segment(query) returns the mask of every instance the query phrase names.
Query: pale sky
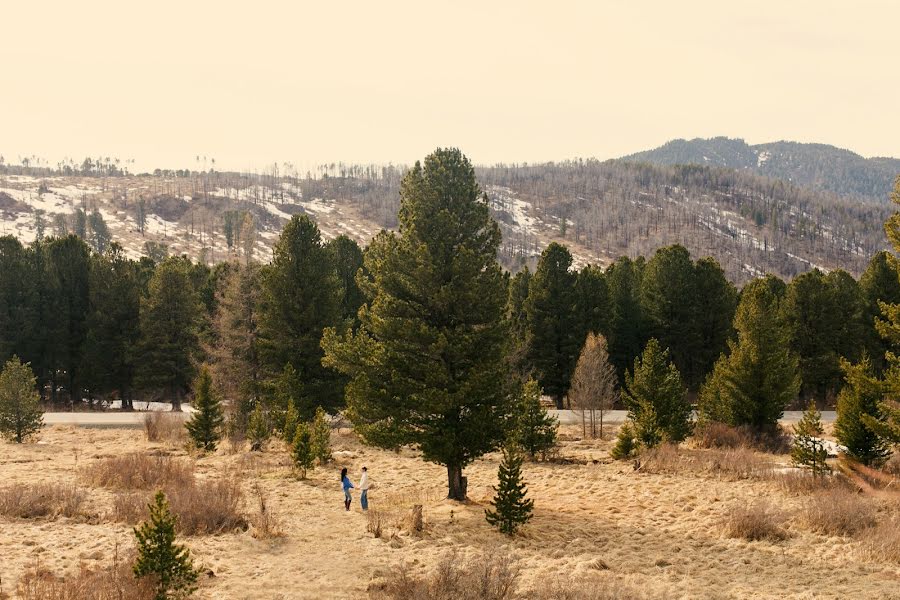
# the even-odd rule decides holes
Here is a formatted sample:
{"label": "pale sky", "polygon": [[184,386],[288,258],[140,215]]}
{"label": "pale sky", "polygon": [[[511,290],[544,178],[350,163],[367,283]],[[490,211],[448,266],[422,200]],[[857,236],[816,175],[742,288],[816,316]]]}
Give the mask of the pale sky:
{"label": "pale sky", "polygon": [[890,0],[622,1],[377,1],[323,0],[315,2],[102,1],[3,0],[0,9],[0,152],[9,159],[34,154],[50,159],[104,155],[136,159],[139,169],[196,167],[195,155],[215,157],[219,169],[259,168],[274,161],[291,162],[303,170],[323,162],[411,163],[439,146],[458,146],[477,164],[556,160],[575,157],[610,158],[656,146],[674,137],[740,136],[753,143],[784,139],[835,144],[869,156],[900,155],[900,2]]}

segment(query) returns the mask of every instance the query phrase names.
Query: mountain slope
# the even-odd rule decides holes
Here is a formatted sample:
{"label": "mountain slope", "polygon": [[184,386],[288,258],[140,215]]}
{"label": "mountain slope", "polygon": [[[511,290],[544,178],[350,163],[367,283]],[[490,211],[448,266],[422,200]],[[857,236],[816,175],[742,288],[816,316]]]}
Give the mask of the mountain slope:
{"label": "mountain slope", "polygon": [[799,185],[840,195],[881,202],[886,202],[895,179],[900,173],[900,158],[865,158],[851,151],[824,144],[812,144],[782,141],[749,146],[744,140],[717,137],[708,139],[673,140],[655,149],[633,154],[619,159],[628,162],[643,162],[662,165],[691,164],[746,170],[765,176],[779,179]]}

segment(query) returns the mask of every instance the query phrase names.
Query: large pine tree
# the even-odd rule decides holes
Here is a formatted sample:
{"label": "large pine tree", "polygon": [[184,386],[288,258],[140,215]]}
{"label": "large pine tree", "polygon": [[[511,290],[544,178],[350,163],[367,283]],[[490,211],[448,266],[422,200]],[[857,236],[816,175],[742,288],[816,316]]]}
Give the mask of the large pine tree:
{"label": "large pine tree", "polygon": [[201,308],[200,302],[189,275],[191,263],[185,258],[168,258],[157,266],[149,283],[149,294],[142,301],[140,311],[140,324],[141,338],[138,346],[136,367],[137,373],[136,381],[141,389],[160,390],[166,393],[172,403],[173,410],[180,411],[182,396],[193,376],[192,360],[198,348],[198,325]]}
{"label": "large pine tree", "polygon": [[788,347],[789,336],[779,321],[779,307],[784,288],[784,283],[772,276],[749,283],[743,290],[735,319],[738,341],[729,341],[730,354],[721,356],[700,392],[698,408],[702,420],[723,422],[734,426],[748,425],[760,430],[774,428],[788,403],[797,398],[800,382],[796,358]]}
{"label": "large pine tree", "polygon": [[352,378],[346,389],[349,412],[357,430],[367,442],[392,449],[409,443],[421,449],[424,459],[447,466],[449,498],[462,501],[467,496],[463,468],[473,460],[497,447],[505,437],[511,400],[505,370],[507,327],[503,314],[506,301],[504,278],[496,258],[501,235],[477,184],[471,163],[458,149],[439,149],[411,169],[402,181],[399,234],[383,233],[375,237],[365,255],[367,279],[362,287],[367,296],[358,331],[341,336],[332,329],[325,336],[326,361]]}
{"label": "large pine tree", "polygon": [[575,283],[577,274],[570,271],[572,256],[566,247],[553,242],[544,251],[529,285],[529,292],[525,305],[528,326],[527,335],[527,361],[534,367],[535,375],[545,393],[553,398],[558,409],[563,409],[563,398],[569,389],[571,378],[583,340],[583,326],[576,311]]}
{"label": "large pine tree", "polygon": [[342,390],[333,371],[322,365],[323,350],[320,346],[323,328],[337,326],[341,321],[341,288],[334,266],[333,255],[322,242],[319,229],[311,219],[305,215],[293,217],[285,226],[274,248],[272,263],[265,268],[262,275],[260,323],[260,354],[272,381],[290,364],[297,373],[302,386],[295,400],[297,409],[304,418],[310,418],[319,404],[333,410],[340,402]]}

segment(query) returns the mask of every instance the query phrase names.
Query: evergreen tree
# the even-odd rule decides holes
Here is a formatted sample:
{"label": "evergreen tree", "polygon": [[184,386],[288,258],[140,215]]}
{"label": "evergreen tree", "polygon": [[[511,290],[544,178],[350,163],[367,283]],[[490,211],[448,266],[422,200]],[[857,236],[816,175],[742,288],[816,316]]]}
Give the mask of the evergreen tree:
{"label": "evergreen tree", "polygon": [[506,374],[507,327],[503,315],[507,291],[497,257],[501,234],[477,185],[472,165],[457,149],[438,150],[408,172],[402,182],[399,234],[383,232],[374,238],[365,256],[366,279],[360,283],[368,303],[362,310],[359,330],[341,337],[332,329],[325,334],[326,361],[351,377],[346,391],[350,417],[365,441],[389,449],[411,444],[421,449],[425,460],[447,465],[449,498],[463,501],[467,495],[462,469],[474,459],[496,448],[503,441],[511,401]]}
{"label": "evergreen tree", "polygon": [[515,412],[515,425],[513,431],[513,441],[534,459],[536,455],[545,453],[555,447],[558,428],[558,423],[556,418],[549,415],[540,402],[541,390],[538,383],[534,380],[530,380],[522,386]]}
{"label": "evergreen tree", "polygon": [[314,411],[311,407],[305,406],[303,411],[299,410],[296,399],[302,397],[302,383],[298,373],[290,363],[286,363],[282,371],[270,385],[271,389],[269,406],[276,415],[284,414],[287,410],[288,406],[292,404],[297,412],[299,420],[308,420],[314,417]]}
{"label": "evergreen tree", "polygon": [[258,403],[250,415],[247,428],[247,436],[250,443],[250,447],[251,451],[262,451],[263,447],[271,435],[271,427],[269,421],[269,417],[263,409]]}
{"label": "evergreen tree", "polygon": [[674,364],[668,362],[668,351],[662,348],[655,338],[650,339],[641,357],[635,359],[633,372],[626,373],[626,381],[622,394],[622,398],[629,411],[628,418],[632,423],[637,438],[644,447],[653,447],[664,441],[679,442],[685,439],[691,432],[691,407],[685,398],[686,391],[682,383],[680,375]]}
{"label": "evergreen tree", "polygon": [[5,361],[14,354],[24,357],[33,358],[31,351],[37,338],[39,301],[35,294],[36,275],[33,268],[32,251],[26,250],[15,236],[0,236],[0,361]]}
{"label": "evergreen tree", "polygon": [[506,313],[510,328],[510,362],[513,369],[524,377],[530,372],[531,368],[527,360],[527,340],[528,324],[526,306],[530,281],[532,276],[527,266],[509,280]]}
{"label": "evergreen tree", "polygon": [[784,284],[772,276],[756,280],[746,286],[742,292],[735,319],[735,326],[738,336],[737,341],[729,341],[730,354],[721,356],[700,392],[698,411],[702,421],[721,421],[733,426],[748,425],[758,430],[774,429],[787,404],[797,397],[800,381],[797,372],[797,360],[788,347],[789,336],[779,322],[779,306]]}
{"label": "evergreen tree", "polygon": [[208,367],[204,365],[194,383],[194,407],[195,411],[185,426],[196,447],[206,451],[214,451],[222,435],[222,427],[224,423],[224,416],[221,402],[212,385],[212,379]]}
{"label": "evergreen tree", "polygon": [[175,532],[177,517],[171,513],[163,491],[157,491],[153,502],[149,504],[150,519],[134,529],[137,542],[138,555],[133,570],[136,577],[150,576],[154,578],[156,589],[154,600],[166,600],[189,596],[195,589],[200,570],[194,567],[190,552],[186,547],[175,543]]}
{"label": "evergreen tree", "polygon": [[97,255],[91,256],[89,286],[89,307],[86,326],[87,332],[82,353],[80,370],[84,387],[89,391],[89,397],[117,392],[123,409],[129,410],[133,407],[135,360],[134,348],[140,337],[140,323],[139,319],[141,286],[138,280],[137,265],[125,257],[124,248],[113,242],[104,256]]}
{"label": "evergreen tree", "polygon": [[525,305],[528,326],[527,339],[527,360],[534,368],[536,377],[544,391],[554,399],[557,409],[563,409],[563,397],[568,392],[571,377],[583,339],[579,335],[582,328],[576,312],[575,293],[576,275],[570,271],[572,256],[566,247],[553,242],[543,252],[534,275],[530,280],[528,296]]}
{"label": "evergreen tree", "polygon": [[503,458],[498,470],[498,485],[494,486],[495,496],[491,503],[495,510],[485,510],[486,520],[493,526],[497,527],[501,533],[508,535],[514,535],[519,528],[532,518],[533,500],[526,498],[527,492],[526,484],[522,480],[521,469],[523,461],[518,449],[511,445],[503,449]]}
{"label": "evergreen tree", "polygon": [[825,433],[821,421],[821,414],[817,409],[814,401],[811,401],[802,418],[794,427],[794,439],[791,450],[791,455],[793,463],[798,466],[810,468],[815,476],[821,476],[831,470],[826,464],[827,452],[821,437]]}
{"label": "evergreen tree", "polygon": [[293,400],[288,401],[288,407],[285,413],[284,422],[282,428],[282,437],[285,442],[289,444],[293,442],[299,422],[299,415],[295,407]]}
{"label": "evergreen tree", "polygon": [[878,466],[890,456],[890,448],[864,421],[864,415],[877,420],[881,419],[880,403],[884,396],[884,384],[874,376],[872,362],[865,356],[857,365],[843,359],[842,364],[846,384],[838,397],[837,406],[837,416],[834,428],[835,437],[846,449],[847,455],[860,463],[870,466]]}
{"label": "evergreen tree", "polygon": [[302,383],[299,394],[294,398],[298,411],[306,418],[312,415],[316,405],[323,404],[328,408],[336,407],[341,401],[341,389],[334,372],[322,365],[323,352],[320,344],[324,328],[338,326],[341,318],[341,294],[340,283],[334,268],[333,254],[322,244],[320,230],[306,215],[293,217],[285,227],[273,250],[273,260],[263,271],[262,278],[260,324],[260,353],[271,379],[275,379],[288,362],[298,374]]}
{"label": "evergreen tree", "polygon": [[579,337],[583,339],[590,332],[600,333],[609,331],[609,292],[605,276],[601,268],[595,265],[587,265],[577,273],[575,284],[575,297],[576,309],[580,323],[580,330]]}
{"label": "evergreen tree", "polygon": [[327,415],[322,407],[317,407],[312,425],[310,429],[311,437],[312,450],[314,457],[318,460],[321,465],[328,463],[332,457],[331,447],[330,442],[331,428]]}
{"label": "evergreen tree", "polygon": [[199,298],[189,276],[189,262],[182,258],[170,258],[157,266],[149,283],[149,294],[142,301],[140,309],[140,325],[141,337],[138,345],[137,382],[142,389],[162,390],[168,394],[174,411],[181,411],[181,398],[193,375],[192,360],[198,349],[198,327],[201,311]]}
{"label": "evergreen tree", "polygon": [[101,254],[105,253],[111,241],[112,237],[108,227],[103,218],[102,214],[96,209],[92,211],[89,220],[90,233],[89,238],[89,243],[96,253]]}
{"label": "evergreen tree", "polygon": [[618,432],[616,442],[610,452],[611,457],[617,460],[622,460],[630,458],[636,455],[641,445],[634,426],[630,421],[626,421],[620,428]]}
{"label": "evergreen tree", "polygon": [[13,356],[5,364],[0,376],[0,436],[4,437],[17,443],[22,443],[40,430],[43,424],[43,412],[39,405],[39,396],[36,390],[36,380],[29,365],[21,362],[17,356]]}
{"label": "evergreen tree", "polygon": [[624,381],[624,374],[636,356],[640,354],[647,340],[640,300],[641,279],[644,266],[642,257],[634,261],[626,257],[622,257],[608,267],[606,272],[610,301],[610,312],[608,342],[610,361],[616,368],[620,381]]}
{"label": "evergreen tree", "polygon": [[345,235],[340,235],[325,244],[326,249],[331,253],[332,261],[335,267],[339,284],[340,294],[340,318],[354,328],[358,325],[358,311],[364,302],[364,297],[356,282],[356,276],[363,264],[363,254],[358,244],[353,240]]}
{"label": "evergreen tree", "polygon": [[313,434],[308,424],[302,422],[297,425],[292,446],[292,457],[294,466],[299,474],[301,479],[305,479],[307,471],[314,468],[316,458],[313,446]]}
{"label": "evergreen tree", "polygon": [[[900,357],[890,352],[886,356],[889,366],[885,373],[883,388],[885,398],[879,402],[877,414],[862,414],[861,418],[865,426],[879,437],[884,444],[896,446],[900,445],[900,404],[894,398],[900,397]],[[900,186],[900,178],[897,185]]]}
{"label": "evergreen tree", "polygon": [[889,252],[882,251],[873,256],[866,270],[859,279],[859,286],[865,300],[866,308],[864,320],[865,328],[866,344],[875,374],[881,374],[886,364],[884,359],[885,355],[891,348],[889,341],[879,336],[875,326],[875,321],[886,319],[880,308],[880,303],[893,304],[900,304],[900,275],[892,264]]}

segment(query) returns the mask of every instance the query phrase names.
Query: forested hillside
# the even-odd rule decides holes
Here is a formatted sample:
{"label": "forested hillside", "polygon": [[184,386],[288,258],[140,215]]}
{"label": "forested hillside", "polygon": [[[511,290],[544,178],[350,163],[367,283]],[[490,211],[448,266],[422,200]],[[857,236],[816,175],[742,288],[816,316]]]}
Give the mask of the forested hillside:
{"label": "forested hillside", "polygon": [[623,161],[666,165],[685,164],[716,166],[748,171],[821,191],[879,202],[886,202],[894,179],[900,171],[900,159],[879,157],[865,158],[851,151],[824,144],[813,144],[784,141],[749,145],[742,139],[717,137],[708,139],[673,140],[658,148],[623,157]]}
{"label": "forested hillside", "polygon": [[[503,265],[513,271],[535,263],[542,250],[555,240],[570,247],[576,267],[594,263],[607,265],[620,256],[638,257],[674,243],[683,244],[695,257],[714,256],[730,280],[739,284],[767,272],[789,279],[816,266],[824,270],[842,268],[858,276],[873,253],[887,247],[882,225],[889,212],[888,205],[816,191],[744,171],[720,167],[635,164],[624,161],[578,160],[534,165],[505,165],[477,168],[477,175],[504,236],[499,255]],[[313,217],[326,239],[346,235],[365,246],[379,230],[396,228],[400,181],[406,167],[332,164],[302,174],[289,165],[277,165],[261,173],[178,170],[132,175],[111,160],[97,160],[54,167],[0,165],[0,234],[11,234],[27,244],[48,236],[79,235],[99,252],[116,240],[132,258],[185,254],[209,264],[239,256],[268,262],[273,244],[289,217],[302,213]]]}

